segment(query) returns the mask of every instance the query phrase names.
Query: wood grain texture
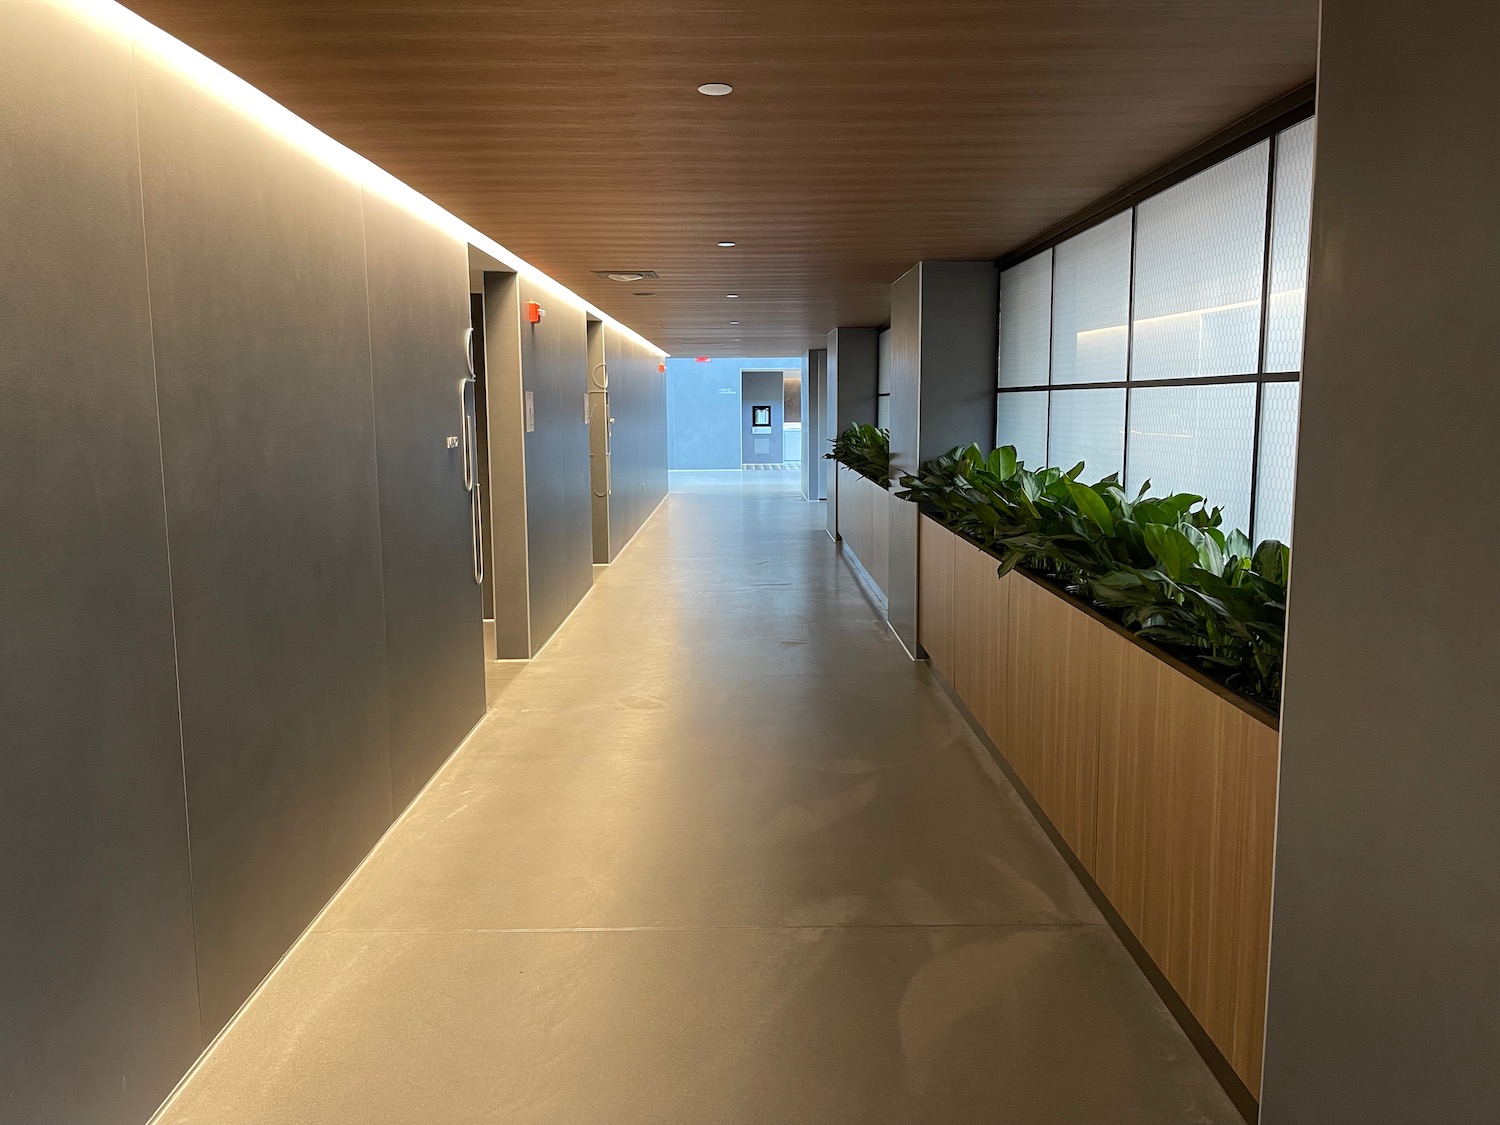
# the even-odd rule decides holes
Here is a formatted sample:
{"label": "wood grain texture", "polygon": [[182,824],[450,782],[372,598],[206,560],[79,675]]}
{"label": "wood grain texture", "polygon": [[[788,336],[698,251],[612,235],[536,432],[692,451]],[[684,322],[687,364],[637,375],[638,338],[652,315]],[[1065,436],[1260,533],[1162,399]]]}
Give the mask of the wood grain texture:
{"label": "wood grain texture", "polygon": [[1278,752],[1277,732],[1112,633],[1104,646],[1100,680],[1103,715],[1100,731],[1096,881],[1250,1089],[1258,1089],[1268,940]]}
{"label": "wood grain texture", "polygon": [[894,502],[889,492],[875,483],[866,481],[872,495],[871,554],[873,564],[872,575],[884,595],[889,596],[890,562],[889,554],[891,506]]}
{"label": "wood grain texture", "polygon": [[1258,1090],[1269,931],[1278,751],[1276,729],[1127,639],[1035,578],[1016,572],[997,580],[994,558],[925,516],[921,520],[921,637],[932,660],[1250,1090]]}
{"label": "wood grain texture", "polygon": [[998,579],[996,560],[961,538],[954,537],[954,647],[955,653],[954,688],[977,721],[998,746],[1004,737],[1003,724],[1013,708],[1008,692],[1013,680],[1008,673],[1007,644],[1012,576]]}
{"label": "wood grain texture", "polygon": [[[307,0],[131,0],[130,6],[676,354],[785,355],[820,346],[831,327],[885,323],[891,282],[917,259],[993,259],[1314,75],[1318,12],[1316,0],[1205,5],[1201,0],[928,0],[834,0],[685,5],[656,0],[473,3],[469,0]],[[627,286],[598,278],[592,270],[655,269],[661,279]],[[703,98],[694,90],[708,80],[734,84],[729,98]],[[731,328],[723,294],[739,292]]]}
{"label": "wood grain texture", "polygon": [[865,572],[885,597],[889,595],[889,508],[893,501],[888,493],[878,485],[850,469],[839,465],[835,474],[835,484],[839,499],[839,532],[846,549],[854,555]]}
{"label": "wood grain texture", "polygon": [[955,664],[955,551],[969,546],[929,517],[922,515],[919,519],[918,555],[919,559],[918,580],[919,592],[918,639],[934,668],[956,689],[962,663]]}
{"label": "wood grain texture", "polygon": [[1016,572],[1011,594],[1011,642],[1008,648],[1009,674],[1015,683],[1011,719],[1004,727],[1009,741],[997,744],[1007,753],[1052,822],[1086,866],[1091,868],[1094,857],[1095,788],[1101,711],[1097,689],[1101,642],[1107,630],[1033,579]]}

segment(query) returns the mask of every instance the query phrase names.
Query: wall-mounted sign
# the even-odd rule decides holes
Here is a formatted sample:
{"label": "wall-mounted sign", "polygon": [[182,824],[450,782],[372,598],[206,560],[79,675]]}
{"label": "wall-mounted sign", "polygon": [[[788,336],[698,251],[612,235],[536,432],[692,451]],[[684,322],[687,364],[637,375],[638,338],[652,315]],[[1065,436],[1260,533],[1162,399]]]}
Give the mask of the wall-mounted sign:
{"label": "wall-mounted sign", "polygon": [[752,425],[758,427],[771,425],[771,406],[752,406]]}

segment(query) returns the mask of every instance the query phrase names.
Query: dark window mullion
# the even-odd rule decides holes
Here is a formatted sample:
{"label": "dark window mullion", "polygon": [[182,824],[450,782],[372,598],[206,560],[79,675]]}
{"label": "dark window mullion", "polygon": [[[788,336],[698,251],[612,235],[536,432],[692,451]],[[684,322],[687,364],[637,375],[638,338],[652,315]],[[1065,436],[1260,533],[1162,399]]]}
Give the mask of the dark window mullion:
{"label": "dark window mullion", "polygon": [[1131,442],[1130,437],[1131,402],[1132,397],[1135,297],[1137,221],[1138,208],[1131,207],[1127,318],[1127,339],[1125,381],[1122,385],[1126,387],[1122,440],[1122,457],[1120,475],[1121,488],[1126,487]]}

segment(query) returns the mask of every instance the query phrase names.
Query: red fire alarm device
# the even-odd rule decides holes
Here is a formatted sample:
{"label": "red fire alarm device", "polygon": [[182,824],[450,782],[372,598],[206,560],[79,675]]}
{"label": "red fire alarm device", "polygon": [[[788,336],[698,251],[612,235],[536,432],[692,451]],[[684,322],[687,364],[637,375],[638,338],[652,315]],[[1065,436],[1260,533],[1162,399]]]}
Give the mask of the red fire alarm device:
{"label": "red fire alarm device", "polygon": [[545,313],[545,312],[537,302],[531,301],[525,303],[525,312],[528,322],[534,325],[540,323]]}
{"label": "red fire alarm device", "polygon": [[658,371],[664,373],[666,370],[666,364],[664,360],[659,362]]}

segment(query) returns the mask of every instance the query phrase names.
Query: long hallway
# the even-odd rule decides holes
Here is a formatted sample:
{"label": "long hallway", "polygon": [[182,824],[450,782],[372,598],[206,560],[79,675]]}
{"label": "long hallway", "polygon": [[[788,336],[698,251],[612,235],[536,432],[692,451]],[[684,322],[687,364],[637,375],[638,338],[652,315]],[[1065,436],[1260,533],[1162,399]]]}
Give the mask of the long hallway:
{"label": "long hallway", "polygon": [[822,528],[823,507],[803,502],[789,473],[687,475],[541,655],[530,663],[490,664],[489,714],[296,947],[158,1119],[167,1125],[699,1125],[917,1122],[1097,1125],[1240,1121],[1238,1114],[1065,864],[924,665],[911,663]]}

